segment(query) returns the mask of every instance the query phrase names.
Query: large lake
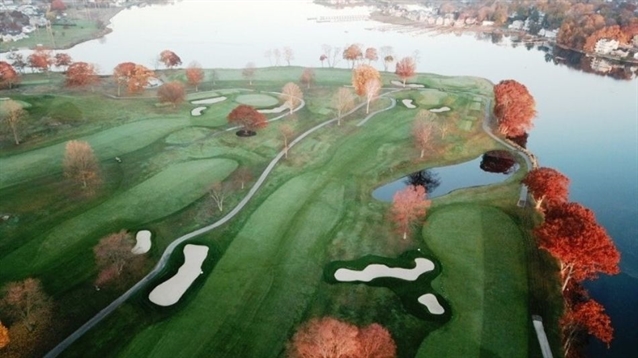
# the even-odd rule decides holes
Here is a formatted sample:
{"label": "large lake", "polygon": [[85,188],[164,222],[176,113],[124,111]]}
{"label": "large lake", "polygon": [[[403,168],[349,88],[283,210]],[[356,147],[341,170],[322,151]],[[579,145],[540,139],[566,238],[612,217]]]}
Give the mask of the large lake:
{"label": "large lake", "polygon": [[593,209],[622,252],[621,275],[601,278],[588,286],[594,298],[604,304],[612,318],[616,331],[611,350],[601,349],[601,345],[593,343],[591,356],[600,357],[638,357],[638,201],[638,81],[616,81],[545,62],[543,52],[529,51],[523,46],[512,48],[475,40],[471,35],[417,35],[409,31],[387,31],[391,26],[371,21],[340,23],[317,23],[306,18],[325,15],[366,14],[371,8],[360,7],[337,10],[298,0],[258,1],[242,1],[186,0],[169,5],[122,10],[112,21],[113,32],[102,39],[81,44],[68,51],[75,60],[97,63],[104,73],[110,73],[116,64],[126,61],[142,62],[152,68],[159,51],[170,48],[183,58],[184,65],[195,59],[205,67],[239,68],[250,62],[263,67],[271,64],[264,54],[266,50],[289,46],[296,52],[292,65],[320,66],[319,57],[322,43],[342,47],[353,42],[376,47],[391,45],[398,57],[419,54],[418,71],[450,75],[473,75],[487,78],[493,82],[513,78],[525,84],[537,100],[538,117],[527,146],[539,157],[541,165],[556,168],[571,178],[571,198]]}

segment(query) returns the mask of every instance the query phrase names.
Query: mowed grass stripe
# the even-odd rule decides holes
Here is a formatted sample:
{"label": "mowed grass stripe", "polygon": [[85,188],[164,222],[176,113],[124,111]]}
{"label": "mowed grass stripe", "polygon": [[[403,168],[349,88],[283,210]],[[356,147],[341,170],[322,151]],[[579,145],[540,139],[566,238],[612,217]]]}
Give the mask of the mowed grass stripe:
{"label": "mowed grass stripe", "polygon": [[[27,273],[37,274],[53,264],[59,265],[59,261],[69,250],[77,245],[87,246],[87,255],[91,255],[90,248],[95,245],[97,238],[88,236],[102,227],[109,226],[113,222],[125,221],[143,223],[158,219],[180,210],[205,194],[211,182],[225,179],[237,166],[236,161],[225,159],[212,159],[186,162],[172,165],[149,179],[82,214],[60,224],[40,238],[36,238],[0,260],[0,265],[3,269],[3,279],[19,279]],[[86,261],[93,263],[91,259]]]}
{"label": "mowed grass stripe", "polygon": [[[142,148],[178,129],[189,125],[188,119],[172,118],[142,120],[108,129],[85,137],[78,138],[78,140],[86,141],[91,145],[96,156],[100,159],[106,159]],[[0,158],[0,189],[25,180],[56,172],[61,172],[66,142],[64,142],[5,158]]]}
{"label": "mowed grass stripe", "polygon": [[[262,347],[281,346],[286,337],[287,330],[302,313],[306,303],[304,297],[312,294],[321,279],[322,257],[310,253],[323,251],[321,241],[340,216],[344,192],[336,186],[331,186],[324,190],[315,176],[310,173],[290,180],[269,197],[250,217],[193,301],[187,308],[167,321],[147,328],[128,345],[122,356],[192,357],[197,356],[223,356],[223,352],[257,349],[255,343]],[[322,192],[321,196],[315,196],[317,191]],[[265,335],[254,342],[260,335]]]}
{"label": "mowed grass stripe", "polygon": [[433,281],[433,287],[451,302],[453,318],[447,325],[429,335],[420,347],[418,357],[440,356],[445,357],[486,356],[527,357],[528,314],[526,266],[521,235],[515,223],[504,213],[494,207],[460,204],[443,207],[430,214],[423,232],[423,238],[442,263],[442,275]]}

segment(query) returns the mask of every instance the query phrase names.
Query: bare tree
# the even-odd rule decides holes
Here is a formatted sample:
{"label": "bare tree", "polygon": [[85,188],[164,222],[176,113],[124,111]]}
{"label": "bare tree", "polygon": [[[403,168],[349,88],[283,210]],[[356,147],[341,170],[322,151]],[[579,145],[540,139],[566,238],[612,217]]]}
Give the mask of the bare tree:
{"label": "bare tree", "polygon": [[69,178],[81,184],[83,189],[88,190],[94,189],[98,186],[100,182],[98,162],[91,147],[87,142],[83,141],[72,140],[72,141],[67,142],[64,160],[63,164],[65,177]]}
{"label": "bare tree", "polygon": [[281,51],[277,48],[276,47],[273,51],[273,55],[275,59],[275,66],[279,66],[280,65],[281,55]]}
{"label": "bare tree", "polygon": [[98,243],[93,249],[96,265],[100,271],[96,280],[96,285],[100,286],[119,278],[126,267],[136,255],[132,251],[134,244],[133,236],[125,230],[118,231],[120,232],[110,234],[100,239]]}
{"label": "bare tree", "polygon": [[255,64],[252,62],[248,62],[245,67],[242,71],[242,76],[248,80],[249,80],[249,85],[252,85],[252,80],[254,79],[256,70],[255,68]]}
{"label": "bare tree", "polygon": [[349,89],[344,87],[340,87],[338,91],[335,94],[332,101],[335,108],[336,108],[338,117],[337,118],[337,124],[340,125],[343,113],[351,109],[354,105],[354,97],[352,93]]}
{"label": "bare tree", "polygon": [[221,213],[223,211],[223,207],[224,201],[229,192],[229,185],[225,183],[221,182],[216,182],[211,185],[209,191],[209,195],[213,200],[217,206],[217,207]]}
{"label": "bare tree", "polygon": [[381,88],[381,82],[376,78],[372,78],[365,83],[365,93],[367,102],[366,109],[366,113],[369,113],[369,109],[371,101],[375,99],[377,96]]}
{"label": "bare tree", "polygon": [[235,172],[233,176],[233,181],[239,184],[241,190],[245,189],[245,183],[251,180],[252,180],[252,173],[248,167],[239,167]]}
{"label": "bare tree", "polygon": [[283,138],[284,142],[284,157],[288,159],[289,140],[290,136],[291,138],[294,133],[293,129],[290,125],[286,124],[281,124],[278,129]]}
{"label": "bare tree", "polygon": [[51,301],[47,294],[45,293],[41,283],[38,279],[28,278],[23,281],[8,283],[4,290],[6,293],[2,301],[8,312],[17,320],[23,323],[29,332],[33,331],[38,323],[49,319],[52,307]]}
{"label": "bare tree", "polygon": [[290,109],[290,114],[292,114],[295,107],[301,103],[303,97],[303,93],[299,87],[294,82],[290,82],[285,84],[282,90],[282,94],[281,99],[284,100],[285,105]]}
{"label": "bare tree", "polygon": [[269,65],[272,66],[272,61],[273,51],[271,49],[267,49],[264,53],[264,57],[266,57],[269,61]]}
{"label": "bare tree", "polygon": [[5,125],[13,134],[15,144],[18,145],[20,144],[19,131],[23,118],[26,116],[26,112],[19,103],[13,100],[7,100],[2,102],[0,109],[0,113],[2,116],[1,120]]}
{"label": "bare tree", "polygon": [[289,47],[287,46],[283,48],[283,54],[284,58],[287,63],[288,66],[292,65],[291,64],[291,62],[294,58],[294,53],[292,49]]}
{"label": "bare tree", "polygon": [[415,143],[416,147],[420,150],[420,158],[424,157],[426,151],[433,149],[433,135],[435,127],[433,122],[422,119],[417,117],[414,124],[413,129],[413,136]]}

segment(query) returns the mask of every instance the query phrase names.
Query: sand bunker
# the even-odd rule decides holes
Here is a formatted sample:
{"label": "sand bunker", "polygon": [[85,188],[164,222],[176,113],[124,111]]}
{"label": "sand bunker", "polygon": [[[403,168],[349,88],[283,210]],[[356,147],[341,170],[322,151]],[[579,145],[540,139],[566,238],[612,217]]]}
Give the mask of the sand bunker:
{"label": "sand bunker", "polygon": [[197,107],[192,110],[191,113],[192,116],[200,116],[202,113],[207,107],[200,106],[202,107]]}
{"label": "sand bunker", "polygon": [[430,109],[430,112],[437,113],[443,112],[450,111],[450,108],[446,106],[444,107],[434,109]]}
{"label": "sand bunker", "polygon": [[222,97],[216,97],[198,100],[191,101],[192,104],[197,104],[195,105],[204,104],[212,104],[216,103],[221,102],[227,99],[227,97]]}
{"label": "sand bunker", "polygon": [[431,314],[438,315],[443,314],[445,311],[438,301],[435,295],[429,293],[423,295],[418,298],[419,303],[425,305],[428,310]]}
{"label": "sand bunker", "polygon": [[147,253],[151,247],[151,232],[147,230],[142,230],[137,232],[136,237],[136,244],[131,250],[132,253],[136,255]]}
{"label": "sand bunker", "polygon": [[411,99],[403,99],[402,102],[407,108],[412,109],[416,108],[417,107],[413,104],[413,100]]}
{"label": "sand bunker", "polygon": [[187,244],[184,248],[185,262],[174,276],[157,286],[149,295],[149,300],[154,303],[160,306],[169,306],[177,303],[182,296],[199,275],[203,273],[201,270],[201,266],[208,253],[208,246]]}
{"label": "sand bunker", "polygon": [[355,281],[368,282],[376,278],[383,277],[388,277],[397,278],[409,281],[414,281],[422,274],[433,270],[435,266],[432,261],[424,258],[415,258],[416,267],[411,269],[399,268],[392,268],[382,264],[373,264],[369,265],[362,271],[358,271],[342,268],[337,270],[334,275],[335,279],[341,282],[351,282]]}
{"label": "sand bunker", "polygon": [[[405,87],[414,88],[423,88],[426,87],[422,84],[406,84]],[[391,80],[391,84],[398,86],[404,87],[402,82],[397,80],[393,80],[392,82]]]}
{"label": "sand bunker", "polygon": [[278,107],[270,109],[264,109],[258,110],[259,113],[263,113],[267,114],[272,113],[280,113],[286,110],[289,110],[289,107],[285,104]]}

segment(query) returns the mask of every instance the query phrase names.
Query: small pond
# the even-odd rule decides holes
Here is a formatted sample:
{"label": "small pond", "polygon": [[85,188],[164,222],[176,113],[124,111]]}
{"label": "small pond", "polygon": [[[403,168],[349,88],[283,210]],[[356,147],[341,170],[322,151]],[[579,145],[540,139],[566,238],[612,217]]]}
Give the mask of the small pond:
{"label": "small pond", "polygon": [[490,170],[493,166],[488,164],[504,159],[494,157],[487,154],[470,161],[454,165],[429,169],[414,173],[384,185],[374,190],[372,194],[375,199],[391,203],[393,194],[411,184],[418,185],[425,183],[426,190],[428,194],[428,198],[433,198],[444,195],[454,190],[469,187],[487,185],[502,182],[518,169],[518,165],[514,162],[513,158],[503,160],[512,163],[509,169],[496,171]]}

